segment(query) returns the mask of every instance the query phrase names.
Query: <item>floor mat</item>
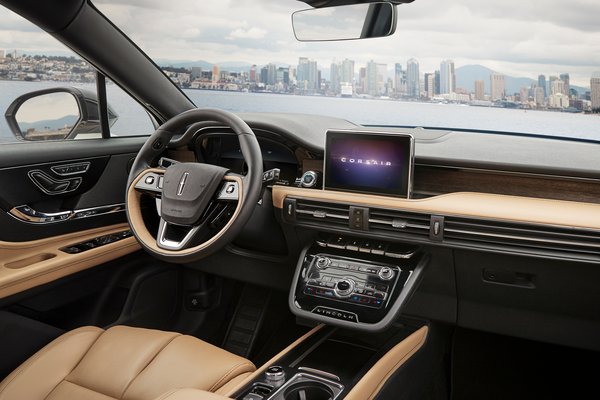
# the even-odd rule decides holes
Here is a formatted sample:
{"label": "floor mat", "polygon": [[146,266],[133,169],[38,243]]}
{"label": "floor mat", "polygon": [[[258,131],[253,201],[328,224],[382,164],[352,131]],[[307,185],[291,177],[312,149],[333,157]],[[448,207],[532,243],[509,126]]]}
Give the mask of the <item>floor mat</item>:
{"label": "floor mat", "polygon": [[600,374],[600,353],[570,348],[458,328],[455,333],[452,358],[452,400],[511,399],[600,399],[600,386],[597,381]]}

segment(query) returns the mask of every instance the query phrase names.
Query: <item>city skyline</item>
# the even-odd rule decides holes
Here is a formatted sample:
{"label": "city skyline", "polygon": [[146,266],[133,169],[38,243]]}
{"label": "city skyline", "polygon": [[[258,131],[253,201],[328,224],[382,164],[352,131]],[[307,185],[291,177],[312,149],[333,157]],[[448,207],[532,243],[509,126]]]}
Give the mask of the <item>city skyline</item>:
{"label": "city skyline", "polygon": [[[187,68],[162,67],[163,71],[177,84],[184,88],[287,93],[305,95],[320,95],[350,97],[360,96],[379,97],[424,101],[443,101],[483,106],[582,111],[598,111],[600,107],[600,86],[594,76],[590,80],[590,91],[586,90],[582,93],[571,87],[569,73],[550,75],[547,82],[545,75],[541,74],[528,85],[521,86],[516,93],[506,88],[506,75],[489,70],[489,93],[483,79],[474,80],[472,90],[458,86],[454,61],[449,59],[442,60],[435,72],[420,72],[418,59],[412,58],[406,61],[406,68],[400,63],[394,63],[392,75],[386,64],[370,60],[363,68],[359,65],[357,75],[355,61],[347,58],[340,62],[333,60],[329,67],[329,79],[324,77],[317,61],[301,56],[295,66],[286,63],[284,67],[271,63],[261,67],[254,64],[245,70],[236,72],[221,70],[217,64],[201,67],[192,65]],[[94,69],[83,60],[73,57],[51,57],[43,55],[19,55],[16,49],[7,53],[0,48],[0,80],[51,80],[81,82],[93,82]]]}

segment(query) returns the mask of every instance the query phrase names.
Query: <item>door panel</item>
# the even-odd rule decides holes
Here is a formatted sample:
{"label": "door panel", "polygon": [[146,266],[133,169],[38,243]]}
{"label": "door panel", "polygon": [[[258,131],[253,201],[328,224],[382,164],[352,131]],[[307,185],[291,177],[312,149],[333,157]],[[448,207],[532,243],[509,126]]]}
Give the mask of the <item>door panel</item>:
{"label": "door panel", "polygon": [[139,249],[137,242],[130,234],[124,210],[125,192],[129,168],[137,152],[145,141],[145,137],[131,138],[0,145],[0,187],[4,188],[0,193],[0,299],[94,266],[116,259]]}

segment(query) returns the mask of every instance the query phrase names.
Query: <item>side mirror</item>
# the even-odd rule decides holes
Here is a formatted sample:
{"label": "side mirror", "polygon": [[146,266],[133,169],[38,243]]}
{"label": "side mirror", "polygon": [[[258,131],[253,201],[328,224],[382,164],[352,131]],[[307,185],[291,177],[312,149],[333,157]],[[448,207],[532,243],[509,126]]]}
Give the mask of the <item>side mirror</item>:
{"label": "side mirror", "polygon": [[378,2],[374,3],[366,3],[310,9],[298,11],[292,14],[292,21],[295,37],[300,41],[324,41],[347,40],[382,37],[391,35],[395,32],[397,17],[395,4],[387,2]]}
{"label": "side mirror", "polygon": [[[31,141],[97,138],[102,137],[98,108],[98,100],[95,92],[72,87],[59,87],[30,92],[15,99],[6,110],[5,115],[8,125],[15,136],[20,140]],[[119,117],[109,105],[108,109],[109,125],[112,126]]]}

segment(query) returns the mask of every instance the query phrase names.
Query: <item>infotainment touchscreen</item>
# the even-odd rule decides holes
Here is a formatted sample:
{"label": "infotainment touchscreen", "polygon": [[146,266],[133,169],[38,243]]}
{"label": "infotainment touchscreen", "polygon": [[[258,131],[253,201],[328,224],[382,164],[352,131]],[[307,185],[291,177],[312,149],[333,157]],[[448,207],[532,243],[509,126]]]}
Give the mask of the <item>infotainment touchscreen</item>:
{"label": "infotainment touchscreen", "polygon": [[362,131],[327,131],[326,138],[324,180],[325,189],[348,191],[363,193],[389,195],[407,198],[410,197],[414,142],[412,136],[407,134],[393,134]]}

